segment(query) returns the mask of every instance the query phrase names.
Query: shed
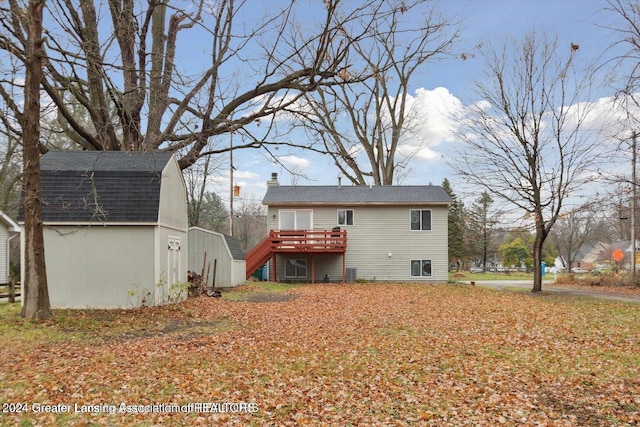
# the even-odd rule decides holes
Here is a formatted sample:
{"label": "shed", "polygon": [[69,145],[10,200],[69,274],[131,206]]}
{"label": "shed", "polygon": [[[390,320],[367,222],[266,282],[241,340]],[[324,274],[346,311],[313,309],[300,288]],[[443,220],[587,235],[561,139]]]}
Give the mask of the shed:
{"label": "shed", "polygon": [[172,153],[153,152],[52,151],[41,157],[41,171],[45,253],[50,301],[53,308],[122,308],[160,304],[185,298],[187,256],[186,245],[188,224],[185,183],[176,158]]}
{"label": "shed", "polygon": [[20,231],[20,226],[7,215],[3,212],[0,211],[0,285],[8,284],[10,280],[10,243],[13,238],[15,238]]}
{"label": "shed", "polygon": [[241,247],[240,242],[235,237],[197,227],[190,227],[188,233],[188,269],[202,275],[208,287],[234,287],[245,283],[245,254]]}

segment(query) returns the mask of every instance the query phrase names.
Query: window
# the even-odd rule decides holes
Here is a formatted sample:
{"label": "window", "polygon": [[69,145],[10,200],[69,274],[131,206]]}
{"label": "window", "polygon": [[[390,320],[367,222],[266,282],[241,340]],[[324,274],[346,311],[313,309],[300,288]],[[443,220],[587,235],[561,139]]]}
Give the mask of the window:
{"label": "window", "polygon": [[292,278],[307,278],[307,259],[285,259],[285,277]]}
{"label": "window", "polygon": [[350,209],[338,209],[337,213],[338,217],[338,225],[353,225],[354,223],[354,211]]}
{"label": "window", "polygon": [[410,219],[411,217],[411,230],[431,230],[431,210],[411,210]]}
{"label": "window", "polygon": [[411,260],[411,277],[430,277],[432,274],[432,267],[431,260]]}
{"label": "window", "polygon": [[312,210],[279,210],[279,228],[282,230],[309,230],[313,228],[311,226],[312,222]]}

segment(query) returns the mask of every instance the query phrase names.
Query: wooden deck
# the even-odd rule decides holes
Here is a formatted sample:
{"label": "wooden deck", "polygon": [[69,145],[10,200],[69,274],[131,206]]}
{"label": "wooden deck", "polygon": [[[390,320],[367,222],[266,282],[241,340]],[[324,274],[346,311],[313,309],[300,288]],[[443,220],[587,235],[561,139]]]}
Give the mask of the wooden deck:
{"label": "wooden deck", "polygon": [[[246,277],[248,278],[262,265],[270,259],[275,259],[276,254],[343,254],[343,259],[347,248],[347,234],[346,230],[337,231],[331,230],[271,230],[268,236],[255,246],[246,256]],[[313,278],[315,262],[312,257],[312,281]],[[275,270],[272,275],[275,277]]]}
{"label": "wooden deck", "polygon": [[347,243],[347,238],[346,231],[318,230],[302,230],[298,231],[292,230],[272,230],[269,235],[271,242],[271,250],[275,253],[342,253],[346,251]]}

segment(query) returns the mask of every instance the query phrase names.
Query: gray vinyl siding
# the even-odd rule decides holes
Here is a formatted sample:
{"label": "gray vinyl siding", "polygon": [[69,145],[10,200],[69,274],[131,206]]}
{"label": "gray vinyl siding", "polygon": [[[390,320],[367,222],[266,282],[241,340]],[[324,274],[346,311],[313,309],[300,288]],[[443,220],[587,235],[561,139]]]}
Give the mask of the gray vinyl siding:
{"label": "gray vinyl siding", "polygon": [[[337,209],[352,209],[354,213],[354,225],[340,227],[347,232],[346,268],[357,268],[357,278],[378,281],[415,281],[446,282],[448,277],[448,261],[447,206],[440,205],[363,206],[347,206],[313,207],[313,229],[330,229],[337,226]],[[326,273],[332,281],[342,281],[342,255],[315,255],[315,280],[321,282]],[[410,213],[412,209],[431,210],[431,231],[411,231],[410,226]],[[432,277],[411,277],[410,262],[416,260],[432,260]],[[278,229],[278,206],[269,206],[268,213],[269,229]],[[278,256],[278,277],[284,278],[284,256]],[[308,273],[311,274],[311,255],[303,254],[297,256],[287,256],[291,258],[308,258]],[[287,206],[286,209],[304,209],[309,207],[301,206],[297,207]]]}

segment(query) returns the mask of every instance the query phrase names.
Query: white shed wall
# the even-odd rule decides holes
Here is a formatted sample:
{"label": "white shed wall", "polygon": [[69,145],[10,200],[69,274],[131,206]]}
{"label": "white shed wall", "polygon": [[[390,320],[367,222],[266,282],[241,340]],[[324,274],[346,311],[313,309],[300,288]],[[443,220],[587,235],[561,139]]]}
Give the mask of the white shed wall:
{"label": "white shed wall", "polygon": [[154,244],[155,227],[123,226],[56,226],[44,228],[45,251],[50,302],[53,308],[128,308],[143,305],[153,305],[156,279]]}
{"label": "white shed wall", "polygon": [[9,283],[9,240],[10,234],[7,225],[1,222],[0,223],[0,284],[5,284]]}
{"label": "white shed wall", "polygon": [[[199,228],[190,228],[189,231],[188,269],[194,271],[198,274],[201,274],[204,266],[204,274],[203,279],[207,279],[207,287],[213,287],[214,283],[214,266],[215,268],[215,287],[234,287],[245,283],[246,268],[246,264],[244,260],[233,260],[230,252],[223,235],[219,233]],[[206,251],[206,265],[204,257]]]}
{"label": "white shed wall", "polygon": [[175,227],[186,233],[188,228],[188,221],[186,191],[183,176],[174,155],[163,170],[160,192],[159,223],[162,226]]}

